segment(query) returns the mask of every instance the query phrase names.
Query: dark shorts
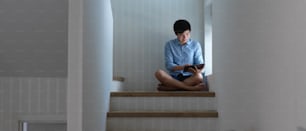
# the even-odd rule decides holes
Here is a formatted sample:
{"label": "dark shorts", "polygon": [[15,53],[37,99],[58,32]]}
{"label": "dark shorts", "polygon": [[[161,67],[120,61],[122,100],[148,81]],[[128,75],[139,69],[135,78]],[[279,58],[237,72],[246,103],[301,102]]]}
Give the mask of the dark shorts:
{"label": "dark shorts", "polygon": [[171,76],[177,80],[182,81],[183,81],[188,78],[192,76],[191,75],[185,76],[184,76],[181,74],[180,74],[176,76]]}

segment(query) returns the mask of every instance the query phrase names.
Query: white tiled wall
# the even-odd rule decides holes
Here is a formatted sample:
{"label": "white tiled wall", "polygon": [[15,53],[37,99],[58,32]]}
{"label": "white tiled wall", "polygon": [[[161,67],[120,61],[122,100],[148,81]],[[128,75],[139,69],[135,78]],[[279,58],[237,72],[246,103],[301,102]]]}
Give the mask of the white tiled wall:
{"label": "white tiled wall", "polygon": [[154,117],[150,118],[131,118],[116,117],[112,118],[108,118],[108,126],[107,130],[110,131],[218,131],[218,128],[216,128],[218,124],[218,120],[214,118],[187,118],[189,117],[183,118],[175,118],[177,117],[169,118],[158,118]]}
{"label": "white tiled wall", "polygon": [[19,119],[28,118],[39,116],[62,116],[66,114],[66,92],[67,62],[68,12],[68,0],[1,0],[0,3],[0,86],[0,131],[17,131]]}
{"label": "white tiled wall", "polygon": [[67,125],[64,123],[39,123],[37,124],[29,124],[27,130],[28,131],[66,131]]}
{"label": "white tiled wall", "polygon": [[18,120],[28,118],[32,118],[38,116],[59,116],[61,117],[66,115],[66,78],[44,78],[14,77],[0,77],[0,131],[16,131],[18,127]]}
{"label": "white tiled wall", "polygon": [[201,111],[212,110],[216,110],[216,103],[215,98],[203,97],[112,97],[110,103],[110,110],[113,111]]}

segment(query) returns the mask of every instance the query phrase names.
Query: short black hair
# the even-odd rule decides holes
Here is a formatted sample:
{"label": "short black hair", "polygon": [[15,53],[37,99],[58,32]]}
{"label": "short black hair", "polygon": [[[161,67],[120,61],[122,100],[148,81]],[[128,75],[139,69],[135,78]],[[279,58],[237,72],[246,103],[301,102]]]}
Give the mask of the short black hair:
{"label": "short black hair", "polygon": [[173,31],[174,29],[175,34],[182,33],[187,30],[190,30],[191,32],[191,27],[189,22],[188,21],[183,19],[180,19],[176,21],[173,26]]}

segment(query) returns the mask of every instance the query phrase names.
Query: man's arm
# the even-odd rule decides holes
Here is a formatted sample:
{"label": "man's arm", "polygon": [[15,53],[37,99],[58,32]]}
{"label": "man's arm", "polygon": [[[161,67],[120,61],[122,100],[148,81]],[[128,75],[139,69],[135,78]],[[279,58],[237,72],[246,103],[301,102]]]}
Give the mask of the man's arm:
{"label": "man's arm", "polygon": [[195,51],[194,60],[194,64],[204,64],[204,60],[202,50],[200,43],[197,43],[197,47]]}
{"label": "man's arm", "polygon": [[191,66],[190,64],[185,64],[187,65],[179,66],[174,66],[172,70],[174,71],[181,70],[185,70],[185,68]]}
{"label": "man's arm", "polygon": [[164,51],[165,65],[166,69],[169,70],[173,70],[177,65],[173,63],[173,54],[172,56],[170,45],[168,41],[165,45]]}

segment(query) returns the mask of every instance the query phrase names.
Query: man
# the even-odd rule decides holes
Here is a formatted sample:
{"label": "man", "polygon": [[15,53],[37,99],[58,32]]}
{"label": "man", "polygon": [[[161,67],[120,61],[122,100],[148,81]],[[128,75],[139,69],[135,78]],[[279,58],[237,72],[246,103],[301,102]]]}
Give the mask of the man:
{"label": "man", "polygon": [[192,66],[195,68],[187,68],[187,66],[202,64],[204,63],[202,53],[202,49],[200,43],[191,39],[190,38],[191,27],[188,21],[184,20],[177,20],[173,26],[174,31],[177,38],[174,39],[167,42],[165,46],[165,63],[168,73],[160,69],[156,71],[155,76],[160,82],[159,87],[158,85],[158,90],[163,91],[167,91],[184,90],[193,91],[208,90],[203,80],[202,72],[203,68],[197,68],[196,66]]}

